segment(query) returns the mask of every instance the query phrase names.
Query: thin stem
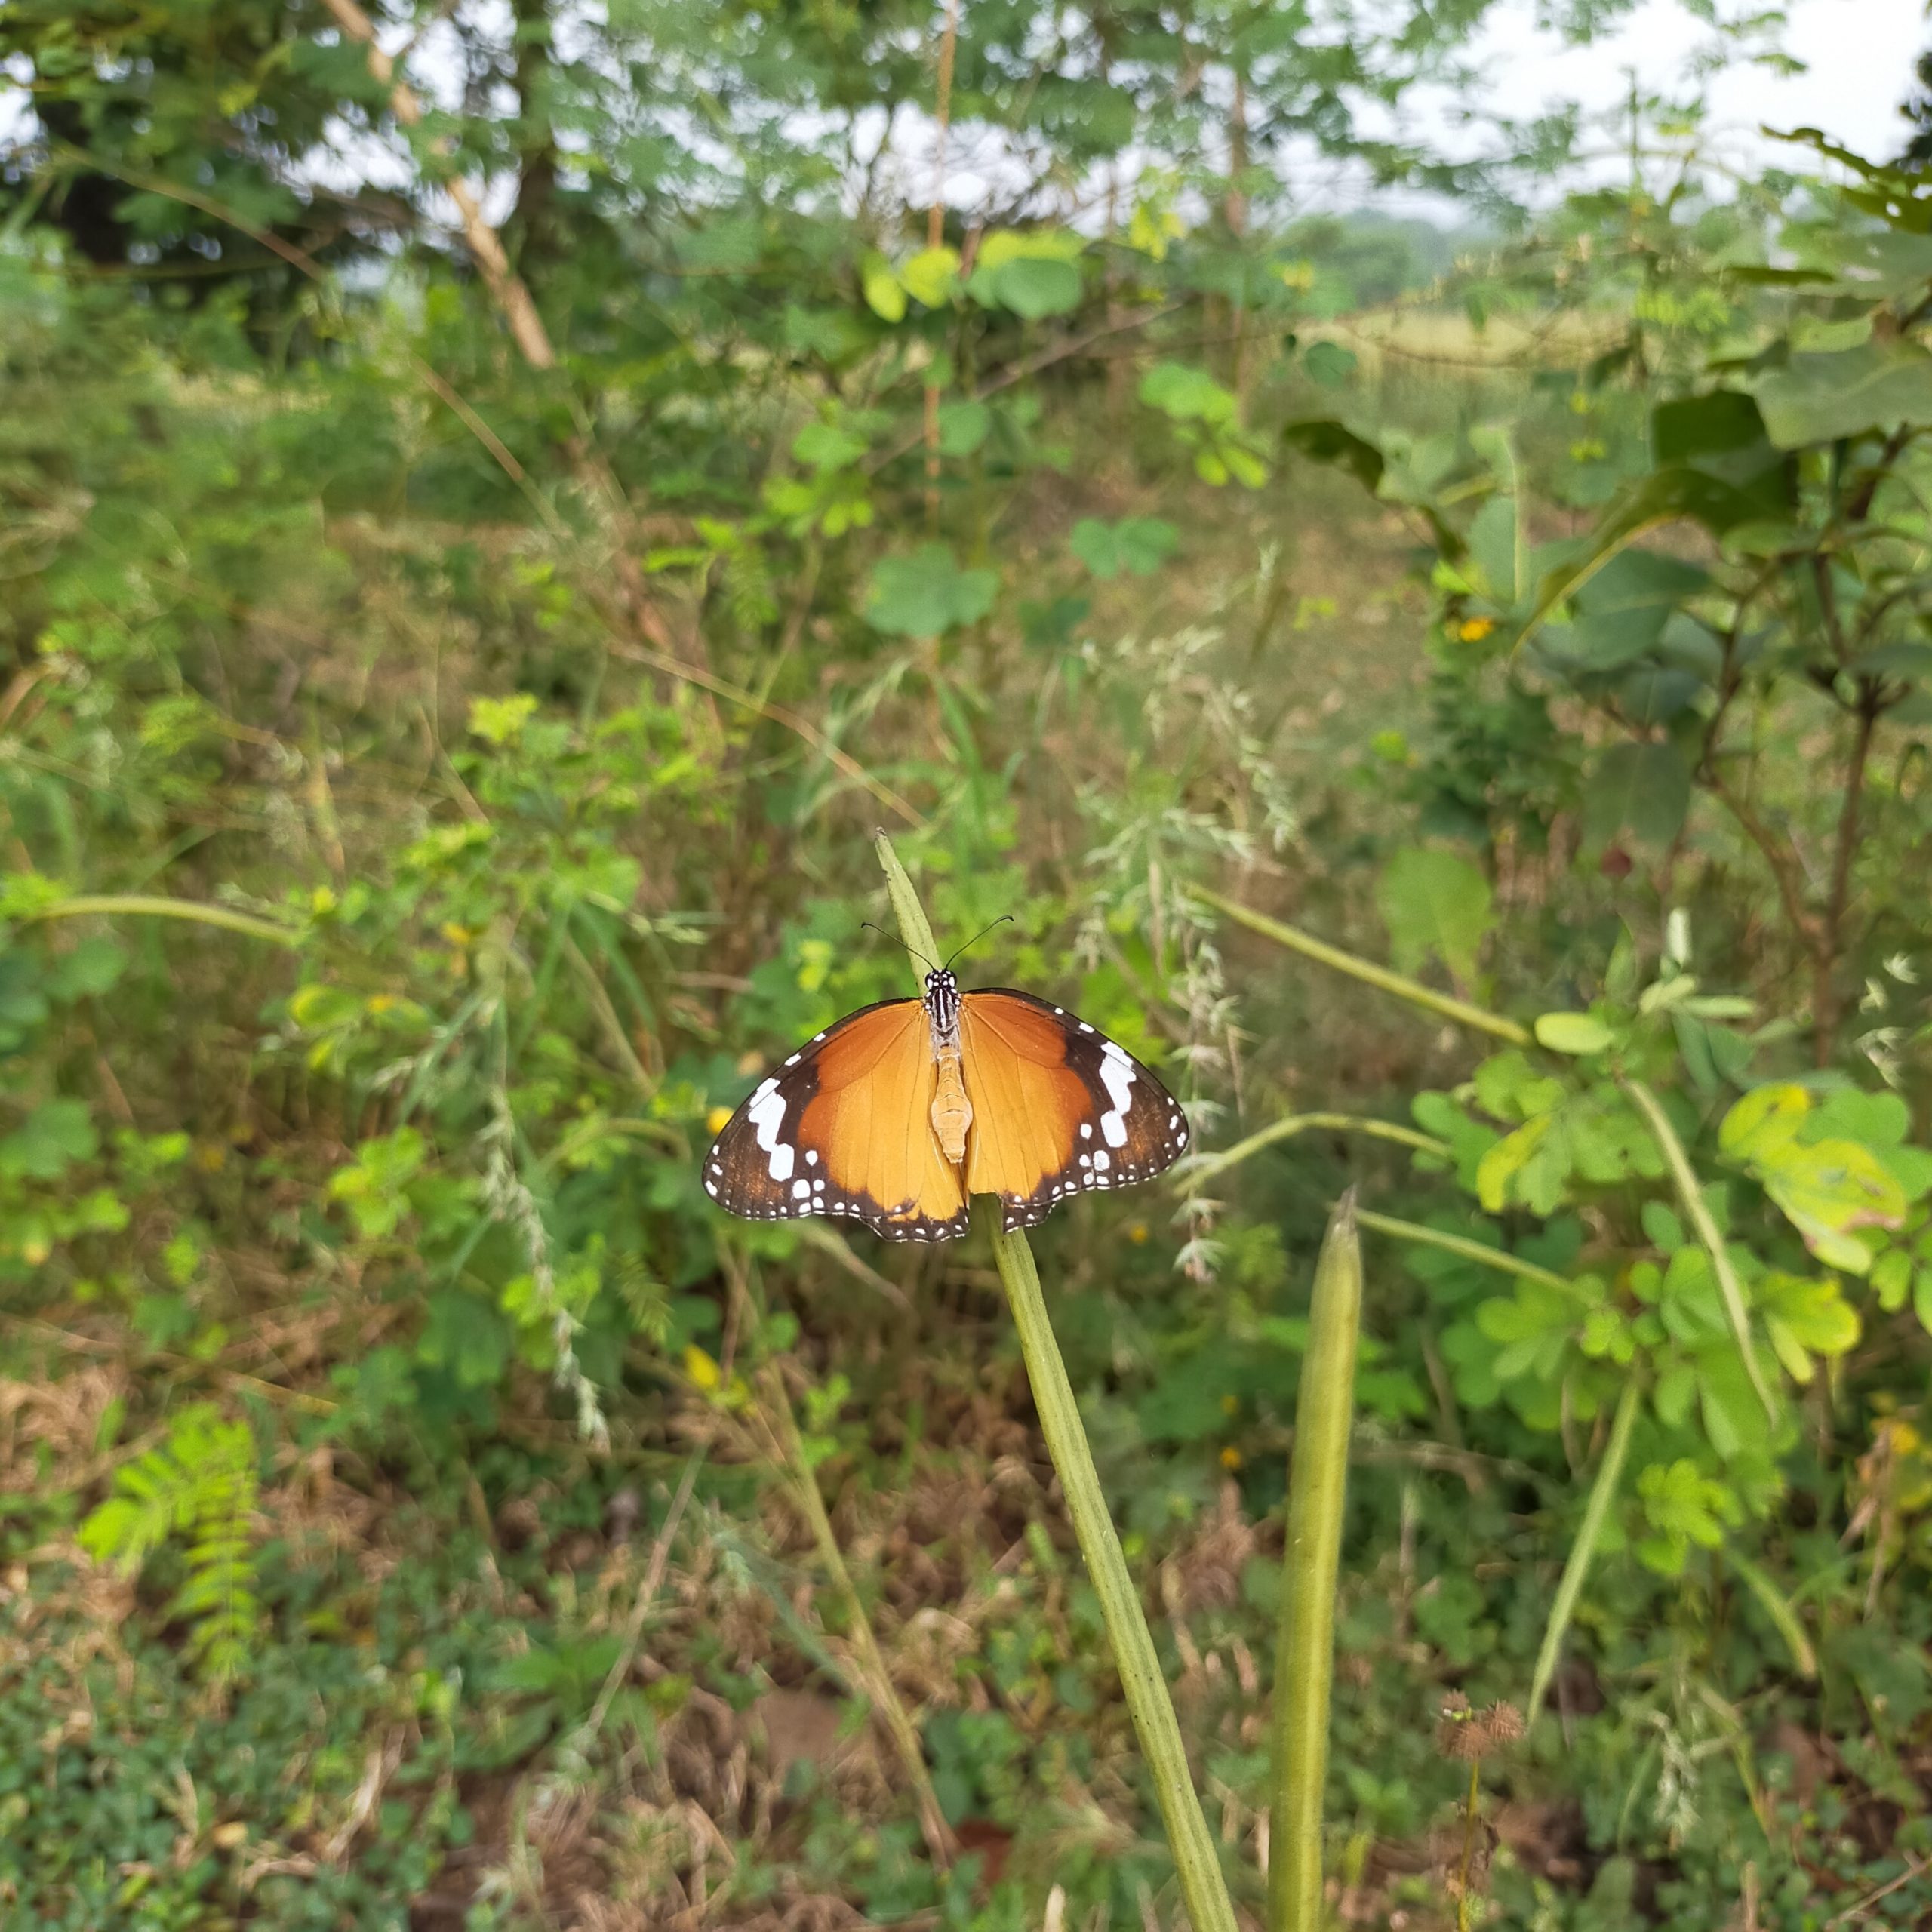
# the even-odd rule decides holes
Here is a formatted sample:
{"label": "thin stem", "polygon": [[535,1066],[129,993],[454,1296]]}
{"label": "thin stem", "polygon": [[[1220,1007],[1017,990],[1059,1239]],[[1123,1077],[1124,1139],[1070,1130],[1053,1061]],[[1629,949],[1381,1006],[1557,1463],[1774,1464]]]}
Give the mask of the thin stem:
{"label": "thin stem", "polygon": [[[948,0],[938,60],[936,80],[934,180],[928,210],[927,245],[928,250],[937,251],[943,239],[945,162],[958,23],[959,0]],[[922,429],[924,443],[925,507],[929,534],[938,535],[940,506],[940,390],[937,383],[928,382],[924,387]]]}
{"label": "thin stem", "polygon": [[1527,1721],[1534,1721],[1552,1676],[1576,1604],[1621,1479],[1643,1392],[1641,1378],[1633,1373],[1624,1384],[1603,1458],[1587,1503],[1583,1519],[1565,1565],[1536,1663],[1527,1710]]}
{"label": "thin stem", "polygon": [[212,926],[291,948],[300,944],[302,934],[299,929],[219,906],[165,897],[144,895],[78,895],[14,915],[16,923],[29,924],[71,917],[131,915],[172,918]]}
{"label": "thin stem", "polygon": [[1641,1113],[1669,1168],[1681,1202],[1712,1264],[1733,1334],[1750,1382],[1770,1420],[1775,1423],[1779,1412],[1775,1398],[1764,1379],[1754,1349],[1743,1291],[1725,1242],[1705,1199],[1700,1183],[1683,1146],[1658,1099],[1642,1081],[1626,1078],[1618,1083]]}
{"label": "thin stem", "polygon": [[1513,1254],[1469,1238],[1358,1208],[1355,1217],[1361,1227],[1417,1244],[1432,1247],[1506,1273],[1566,1291],[1575,1286],[1571,1280]]}
{"label": "thin stem", "polygon": [[1295,952],[1424,1010],[1517,1045],[1527,1046],[1533,1041],[1530,1031],[1514,1021],[1437,991],[1410,977],[1370,962],[1198,884],[1189,888],[1195,896],[1246,927]]}
{"label": "thin stem", "polygon": [[1190,1189],[1227,1171],[1269,1146],[1312,1130],[1355,1132],[1446,1158],[1453,1152],[1446,1143],[1419,1131],[1394,1123],[1343,1113],[1319,1112],[1283,1117],[1219,1153],[1200,1157],[1181,1171]]}
{"label": "thin stem", "polygon": [[1269,1913],[1269,1932],[1321,1932],[1323,1888],[1322,1826],[1334,1654],[1334,1615],[1345,1499],[1363,1275],[1353,1190],[1335,1208],[1318,1263],[1310,1305],[1310,1331],[1297,1398],[1275,1672],[1274,1785],[1271,1826]]}
{"label": "thin stem", "polygon": [[866,1608],[838,1543],[781,1376],[774,1365],[769,1365],[759,1380],[797,1495],[804,1509],[820,1557],[844,1604],[868,1693],[887,1725],[906,1774],[912,1786],[922,1832],[935,1864],[947,1869],[957,1858],[958,1848],[933,1786],[919,1737],[894,1683]]}
{"label": "thin stem", "polygon": [[994,1232],[994,1255],[1015,1323],[1042,1431],[1100,1605],[1134,1730],[1152,1783],[1194,1932],[1235,1932],[1236,1922],[1213,1838],[1206,1824],[1155,1648],[1094,1467],[1077,1405],[1049,1320],[1035,1262],[1023,1233]]}
{"label": "thin stem", "polygon": [[1795,1607],[1762,1567],[1727,1543],[1723,1553],[1734,1571],[1752,1592],[1787,1645],[1795,1669],[1809,1681],[1817,1675],[1817,1654]]}
{"label": "thin stem", "polygon": [[[1235,1918],[1215,1844],[1194,1788],[1186,1751],[1155,1646],[1095,1469],[1076,1401],[1051,1325],[1035,1261],[1023,1233],[993,1232],[993,1256],[1008,1297],[1044,1436],[1100,1608],[1130,1715],[1158,1803],[1193,1932],[1235,1932]],[[875,842],[901,935],[908,949],[929,961],[942,958],[919,898],[884,832]]]}
{"label": "thin stem", "polygon": [[1466,1796],[1457,1906],[1457,1932],[1469,1932],[1471,1924],[1470,1879],[1473,1860],[1474,1842],[1480,1795],[1478,1761],[1471,1760]]}
{"label": "thin stem", "polygon": [[1869,687],[1861,695],[1840,814],[1830,886],[1821,926],[1815,965],[1813,1013],[1816,1064],[1828,1067],[1835,1054],[1840,1004],[1835,979],[1844,946],[1844,922],[1849,902],[1852,871],[1859,838],[1860,811],[1872,745],[1880,711],[1876,691]]}
{"label": "thin stem", "polygon": [[[557,365],[556,354],[527,287],[512,268],[496,229],[487,219],[477,196],[460,174],[452,170],[439,184],[457,208],[466,244],[526,362],[537,370],[549,370]],[[379,46],[373,22],[355,0],[323,0],[326,8],[346,37],[364,46],[368,69],[378,84],[388,88],[390,108],[399,124],[413,129],[424,118],[422,105],[409,84],[396,72],[396,62]]]}

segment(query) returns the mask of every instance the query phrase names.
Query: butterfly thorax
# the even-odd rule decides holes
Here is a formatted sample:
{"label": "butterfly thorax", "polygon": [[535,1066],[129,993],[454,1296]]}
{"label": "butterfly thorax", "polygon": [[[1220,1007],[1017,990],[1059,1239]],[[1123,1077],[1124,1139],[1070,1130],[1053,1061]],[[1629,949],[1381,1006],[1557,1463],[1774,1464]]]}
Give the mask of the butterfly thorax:
{"label": "butterfly thorax", "polygon": [[928,972],[924,983],[924,1000],[937,1074],[937,1087],[931,1110],[931,1121],[945,1159],[956,1167],[963,1163],[966,1155],[966,1137],[974,1117],[964,1083],[960,1031],[960,995],[955,976],[948,971]]}

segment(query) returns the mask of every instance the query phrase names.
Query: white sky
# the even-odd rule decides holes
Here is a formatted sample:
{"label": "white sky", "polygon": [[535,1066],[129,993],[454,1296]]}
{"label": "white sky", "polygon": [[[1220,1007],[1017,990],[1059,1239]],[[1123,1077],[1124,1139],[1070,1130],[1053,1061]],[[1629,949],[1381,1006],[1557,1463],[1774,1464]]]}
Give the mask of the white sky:
{"label": "white sky", "polygon": [[[1904,143],[1907,127],[1898,112],[1919,52],[1932,41],[1925,0],[1786,0],[1791,22],[1783,45],[1808,71],[1786,78],[1758,67],[1736,68],[1709,82],[1711,126],[1733,137],[1753,157],[1777,153],[1789,164],[1797,151],[1756,135],[1760,123],[1783,128],[1814,125],[1858,152],[1886,158]],[[1520,118],[1569,98],[1597,109],[1614,109],[1625,98],[1632,66],[1642,90],[1672,94],[1684,88],[1689,59],[1710,34],[1672,0],[1647,0],[1615,32],[1584,48],[1568,48],[1535,30],[1534,0],[1506,0],[1492,13],[1475,45],[1491,98]]]}

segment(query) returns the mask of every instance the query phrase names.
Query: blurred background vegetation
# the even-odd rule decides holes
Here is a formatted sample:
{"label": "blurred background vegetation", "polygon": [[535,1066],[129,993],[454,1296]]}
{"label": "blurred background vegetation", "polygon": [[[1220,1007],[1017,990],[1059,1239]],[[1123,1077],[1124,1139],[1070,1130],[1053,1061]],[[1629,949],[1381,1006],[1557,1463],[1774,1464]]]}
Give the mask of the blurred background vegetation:
{"label": "blurred background vegetation", "polygon": [[[860,921],[883,916],[869,835],[883,824],[961,939],[1002,915],[968,981],[1050,992],[1121,1039],[1184,1097],[1204,1155],[1155,1186],[1072,1203],[1036,1242],[1097,1457],[1156,1628],[1238,1901],[1258,1913],[1268,1810],[1263,1717],[1307,1275],[1329,1204],[1358,1185],[1369,1232],[1367,1304],[1339,1634],[1330,1895],[1343,1923],[1572,1932],[1909,1924],[1932,1914],[1932,194],[1909,128],[1857,155],[1800,135],[1741,180],[1707,156],[1702,120],[1635,91],[1607,130],[1566,114],[1484,125],[1452,163],[1410,110],[1423,87],[1454,88],[1486,0],[1370,8],[1255,0],[15,0],[0,15],[14,131],[0,168],[0,1915],[9,1928],[1173,1924],[1171,1870],[982,1235],[953,1246],[884,1247],[851,1223],[728,1223],[705,1201],[696,1161],[774,1054],[866,1001],[906,989],[903,957]],[[1775,22],[1709,19],[1718,60],[1764,52]],[[1419,189],[1441,219],[1309,212]],[[1575,0],[1560,23],[1586,40],[1625,10]]]}

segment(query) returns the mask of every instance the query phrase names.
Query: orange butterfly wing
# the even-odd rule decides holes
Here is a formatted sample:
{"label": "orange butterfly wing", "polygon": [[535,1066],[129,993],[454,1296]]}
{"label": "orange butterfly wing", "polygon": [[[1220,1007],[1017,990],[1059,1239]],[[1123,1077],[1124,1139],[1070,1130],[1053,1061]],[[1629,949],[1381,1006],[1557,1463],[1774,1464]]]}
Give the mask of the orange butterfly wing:
{"label": "orange butterfly wing", "polygon": [[943,1158],[930,1119],[937,1078],[924,1006],[915,999],[887,1001],[854,1012],[794,1053],[754,1090],[718,1136],[703,1164],[706,1191],[730,1212],[753,1220],[837,1214],[859,1218],[886,1238],[933,1241],[958,1236],[967,1227],[967,1203],[958,1174]]}
{"label": "orange butterfly wing", "polygon": [[1148,1179],[1169,1166],[1188,1146],[1188,1128],[1179,1106],[1149,1070],[1089,1024],[1028,994],[1001,988],[964,995],[961,1023],[964,1077],[974,1115],[966,1169],[967,1192],[998,1195],[1007,1231],[1038,1223],[1060,1201],[1083,1190],[1108,1189]]}

